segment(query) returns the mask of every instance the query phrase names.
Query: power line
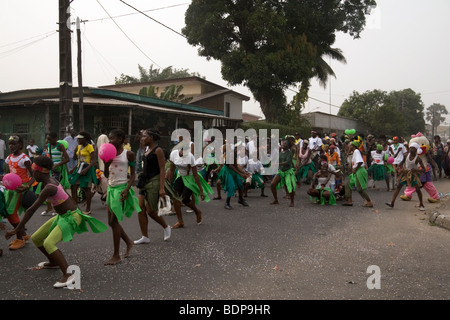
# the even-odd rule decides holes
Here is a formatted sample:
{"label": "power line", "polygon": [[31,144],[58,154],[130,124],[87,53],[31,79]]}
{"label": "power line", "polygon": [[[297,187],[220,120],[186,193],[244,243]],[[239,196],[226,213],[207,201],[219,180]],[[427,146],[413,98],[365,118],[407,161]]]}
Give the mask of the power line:
{"label": "power line", "polygon": [[[2,58],[18,52],[36,43],[46,39],[46,38],[57,33],[56,31],[53,31],[53,33],[45,35],[39,39],[35,40],[18,47],[2,52],[0,52],[0,57]],[[25,40],[21,40],[23,41],[19,41],[16,43],[22,42]],[[34,38],[36,37],[31,37]]]}
{"label": "power line", "polygon": [[[102,21],[106,19],[117,18],[125,17],[127,16],[139,14],[142,12],[133,12],[134,13],[129,13],[115,16],[102,18],[92,19],[84,21],[85,22],[91,22]],[[181,4],[174,5],[162,7],[153,9],[145,10],[143,12],[147,12],[161,10],[176,7],[186,5],[190,3],[183,3]]]}
{"label": "power line", "polygon": [[0,46],[0,48],[1,48],[13,45],[26,41],[30,40],[35,38],[44,36],[49,35],[52,33],[57,32],[54,30],[38,35],[34,36],[21,40],[10,43],[3,45]]}
{"label": "power line", "polygon": [[187,38],[184,35],[177,31],[164,24],[153,18],[149,16],[142,11],[141,11],[134,7],[122,0],[120,0],[121,2],[137,11],[138,12],[142,14],[152,20],[168,29],[177,34],[185,38]]}
{"label": "power line", "polygon": [[158,64],[151,59],[138,45],[128,36],[125,32],[116,22],[109,13],[102,5],[99,1],[100,0],[97,0],[98,3],[119,29],[139,51],[149,59],[149,60],[160,68],[161,68]]}
{"label": "power line", "polygon": [[[311,99],[315,101],[323,103],[329,106],[331,105],[332,106],[337,108],[341,108],[341,106],[339,106],[331,104],[328,102],[323,101],[312,97],[308,96],[308,99]],[[296,91],[290,88],[287,89],[290,90],[298,94],[299,92]]]}

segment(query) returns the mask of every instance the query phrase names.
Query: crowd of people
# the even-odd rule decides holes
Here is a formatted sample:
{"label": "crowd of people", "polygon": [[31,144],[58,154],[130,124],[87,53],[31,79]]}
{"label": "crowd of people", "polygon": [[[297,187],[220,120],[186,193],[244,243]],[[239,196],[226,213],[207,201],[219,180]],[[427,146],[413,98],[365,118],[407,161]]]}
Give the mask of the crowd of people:
{"label": "crowd of people", "polygon": [[[71,241],[75,233],[87,232],[89,227],[95,233],[105,232],[108,227],[91,216],[91,202],[95,193],[99,193],[107,208],[107,220],[113,236],[113,254],[104,265],[115,265],[121,261],[120,250],[121,239],[126,243],[126,258],[134,245],[149,243],[148,230],[149,217],[163,228],[164,240],[169,239],[173,229],[183,228],[185,224],[182,213],[183,206],[195,213],[197,224],[201,224],[203,218],[199,203],[222,199],[222,189],[224,193],[224,209],[233,210],[231,200],[236,196],[238,205],[249,207],[248,194],[249,190],[260,190],[260,196],[266,198],[265,186],[269,186],[273,199],[269,205],[280,205],[279,194],[289,200],[289,206],[294,208],[296,192],[305,192],[313,203],[324,205],[336,205],[341,200],[343,206],[352,206],[354,190],[364,199],[363,207],[374,207],[369,191],[381,180],[387,191],[393,191],[392,199],[384,204],[392,209],[402,188],[406,186],[405,194],[399,197],[403,200],[410,201],[414,191],[419,195],[419,210],[424,210],[422,188],[430,195],[428,202],[440,201],[432,179],[450,178],[450,139],[445,146],[437,135],[427,149],[412,140],[408,143],[404,138],[355,134],[338,135],[334,133],[322,136],[314,130],[308,138],[302,138],[298,133],[286,136],[274,143],[269,137],[265,146],[258,146],[258,136],[227,141],[222,145],[215,144],[215,137],[207,137],[203,143],[201,156],[194,153],[194,142],[183,136],[179,136],[171,152],[158,145],[162,135],[155,129],[140,130],[134,141],[140,143],[136,153],[132,151],[126,135],[121,129],[109,131],[103,130],[95,142],[87,131],[77,133],[73,130],[61,141],[55,132],[47,134],[44,148],[38,148],[30,138],[27,148],[21,135],[12,135],[8,140],[10,155],[4,160],[8,171],[19,175],[22,183],[15,191],[0,187],[0,214],[15,228],[6,232],[6,238],[16,237],[9,245],[9,250],[19,250],[30,239],[48,260],[39,264],[40,268],[59,268],[64,275],[54,286],[58,288],[70,285],[74,279],[67,272],[68,265],[57,244],[62,241]],[[24,226],[43,203],[47,208],[40,214],[52,216],[30,238]],[[132,241],[120,223],[136,211],[142,238]],[[170,227],[166,222],[164,215],[159,213],[162,199],[168,199],[178,221]],[[104,143],[111,143],[116,149],[116,157],[106,162],[99,157],[98,151]],[[271,162],[261,161],[261,151],[267,155]],[[35,195],[29,200],[28,190]]]}

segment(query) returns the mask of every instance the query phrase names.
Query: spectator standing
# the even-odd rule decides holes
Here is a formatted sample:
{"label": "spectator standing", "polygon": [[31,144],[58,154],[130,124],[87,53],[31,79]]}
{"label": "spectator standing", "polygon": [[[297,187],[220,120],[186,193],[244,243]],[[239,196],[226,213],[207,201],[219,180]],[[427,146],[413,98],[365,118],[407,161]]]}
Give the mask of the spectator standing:
{"label": "spectator standing", "polygon": [[34,139],[30,139],[29,144],[26,148],[27,152],[28,150],[28,155],[32,163],[33,161],[34,163],[34,157],[38,156],[37,155],[36,150],[37,152],[38,147],[35,143]]}
{"label": "spectator standing", "polygon": [[0,131],[0,175],[3,175],[4,173],[4,163],[6,147],[6,143],[5,142],[2,138],[2,134]]}
{"label": "spectator standing", "polygon": [[70,129],[69,133],[70,134],[63,139],[68,142],[68,146],[66,150],[69,157],[69,161],[66,165],[69,172],[76,166],[77,162],[74,157],[74,153],[78,146],[78,142],[76,137],[76,133],[74,129]]}
{"label": "spectator standing", "polygon": [[[97,141],[96,146],[98,151],[102,145],[106,143],[109,143],[109,139],[105,132],[107,132],[105,128],[103,128],[102,127],[100,136],[97,139]],[[105,165],[103,161],[99,157],[98,159],[98,166],[101,171],[104,171],[105,169]]]}

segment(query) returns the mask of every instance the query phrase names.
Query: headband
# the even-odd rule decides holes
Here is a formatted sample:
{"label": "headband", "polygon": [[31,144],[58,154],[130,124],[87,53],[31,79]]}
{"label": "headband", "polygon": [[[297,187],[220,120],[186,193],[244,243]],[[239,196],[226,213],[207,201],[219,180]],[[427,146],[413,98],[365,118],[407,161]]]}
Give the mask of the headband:
{"label": "headband", "polygon": [[50,170],[39,166],[35,163],[33,163],[31,167],[34,171],[37,171],[43,173],[49,173],[50,171]]}
{"label": "headband", "polygon": [[418,143],[414,142],[410,144],[410,149],[411,147],[416,148],[418,154],[422,154],[423,151]]}
{"label": "headband", "polygon": [[358,141],[355,140],[350,143],[355,146],[357,148],[359,148],[360,144]]}

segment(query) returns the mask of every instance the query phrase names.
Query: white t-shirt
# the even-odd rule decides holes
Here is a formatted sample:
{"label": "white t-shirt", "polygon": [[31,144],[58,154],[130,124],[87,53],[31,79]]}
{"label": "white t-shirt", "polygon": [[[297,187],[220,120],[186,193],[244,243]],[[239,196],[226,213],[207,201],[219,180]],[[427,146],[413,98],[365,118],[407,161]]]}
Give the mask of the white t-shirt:
{"label": "white t-shirt", "polygon": [[253,159],[249,159],[247,163],[246,171],[252,174],[255,173],[261,173],[263,170],[264,169],[260,160],[258,160],[254,161]]}
{"label": "white t-shirt", "polygon": [[170,161],[177,167],[178,171],[178,173],[182,176],[192,175],[192,169],[188,166],[192,167],[196,165],[196,163],[194,155],[190,152],[182,157],[179,154],[179,150],[175,150],[171,152],[170,157]]}
{"label": "white t-shirt", "polygon": [[34,157],[34,153],[33,155],[34,152],[35,154],[38,147],[37,145],[32,145],[34,146],[29,145],[25,148],[29,151],[28,152],[29,157]]}
{"label": "white t-shirt", "polygon": [[352,168],[356,168],[358,165],[358,163],[363,163],[364,165],[364,161],[362,156],[360,150],[356,149],[353,151],[352,162]]}
{"label": "white t-shirt", "polygon": [[[406,152],[407,154],[406,146],[405,148],[404,144],[399,143],[397,146],[394,146],[394,144],[391,145],[392,155],[394,157],[394,161],[393,164],[399,164],[403,161],[404,155]],[[398,153],[398,154],[395,158],[395,155]],[[400,152],[398,152],[398,151],[400,150]]]}
{"label": "white t-shirt", "polygon": [[308,147],[312,150],[317,150],[322,144],[322,139],[318,137],[315,138],[311,137],[309,139],[309,143]]}
{"label": "white t-shirt", "polygon": [[375,164],[380,165],[384,165],[384,159],[386,152],[387,151],[382,151],[381,153],[377,153],[377,151],[371,151],[372,165]]}
{"label": "white t-shirt", "polygon": [[2,139],[0,139],[0,159],[4,159],[4,155],[6,150],[6,144],[4,140]]}
{"label": "white t-shirt", "polygon": [[241,157],[242,156],[238,156],[237,159],[237,164],[242,166],[245,167],[246,167],[247,164],[249,159],[248,158],[247,156]]}
{"label": "white t-shirt", "polygon": [[248,150],[249,158],[256,158],[257,150],[256,144],[255,141],[251,140],[246,144],[246,149]]}

